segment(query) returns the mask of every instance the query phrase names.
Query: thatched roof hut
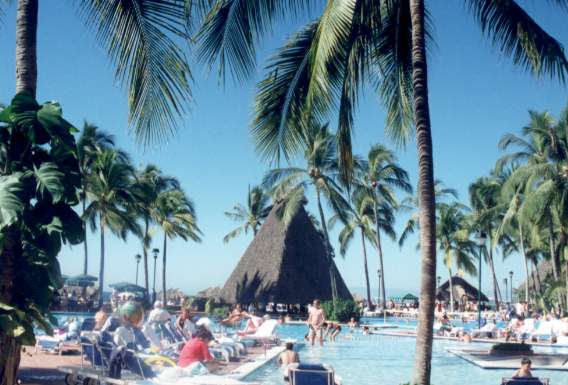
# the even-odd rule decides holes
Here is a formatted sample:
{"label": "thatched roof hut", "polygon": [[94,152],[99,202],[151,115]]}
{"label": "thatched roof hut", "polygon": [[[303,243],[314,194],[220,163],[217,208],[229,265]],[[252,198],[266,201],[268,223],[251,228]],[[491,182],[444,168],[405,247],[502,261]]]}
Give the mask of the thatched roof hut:
{"label": "thatched roof hut", "polygon": [[[278,218],[276,205],[242,257],[221,291],[221,299],[228,303],[246,303],[269,302],[295,304],[306,304],[316,298],[327,300],[332,298],[331,281],[323,238],[314,226],[303,206],[299,209],[287,226]],[[339,299],[353,299],[333,261],[332,263]]]}
{"label": "thatched roof hut", "polygon": [[206,298],[211,298],[216,299],[220,298],[221,293],[221,289],[218,285],[214,287],[210,287],[206,289],[202,290],[197,293],[197,297]]}
{"label": "thatched roof hut", "polygon": [[[452,279],[453,292],[453,297],[454,301],[459,301],[465,298],[469,301],[477,301],[478,297],[478,289],[470,284],[464,279],[458,276],[454,276],[450,279]],[[436,299],[440,301],[449,301],[450,299],[449,280],[448,280],[438,288],[437,292]],[[488,302],[489,300],[485,294],[481,293],[481,302]]]}

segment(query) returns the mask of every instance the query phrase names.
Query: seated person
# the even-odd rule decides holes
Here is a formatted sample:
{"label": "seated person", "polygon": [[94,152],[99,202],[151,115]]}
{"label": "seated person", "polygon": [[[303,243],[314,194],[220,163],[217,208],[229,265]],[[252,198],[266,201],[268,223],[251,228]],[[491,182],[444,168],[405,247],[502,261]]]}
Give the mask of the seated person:
{"label": "seated person", "polygon": [[531,369],[531,365],[532,363],[530,359],[526,357],[523,357],[521,361],[521,367],[514,373],[513,378],[533,378],[533,376],[530,369]]}
{"label": "seated person", "polygon": [[185,344],[180,353],[178,361],[178,367],[185,368],[194,363],[199,362],[204,365],[210,370],[215,368],[219,364],[214,359],[209,350],[208,346],[211,341],[213,341],[213,336],[207,328],[201,326],[196,331],[192,339]]}
{"label": "seated person", "polygon": [[192,335],[196,330],[196,326],[191,318],[191,314],[188,308],[182,308],[180,315],[176,318],[176,329],[185,337],[190,339]]}
{"label": "seated person", "polygon": [[287,342],[285,346],[285,351],[280,354],[278,361],[281,366],[283,373],[284,377],[284,381],[289,382],[289,371],[288,366],[291,364],[300,362],[299,354],[294,351],[294,346],[292,342]]}
{"label": "seated person", "polygon": [[163,303],[160,301],[155,301],[154,306],[154,307],[148,316],[148,321],[149,323],[156,322],[166,322],[170,320],[171,319],[171,315],[170,314],[167,310],[163,309]]}
{"label": "seated person", "polygon": [[139,341],[140,336],[139,327],[144,317],[144,311],[141,305],[135,302],[128,302],[120,307],[121,324],[114,333],[113,340],[117,346],[124,346],[130,349],[141,349],[148,341]]}
{"label": "seated person", "polygon": [[68,341],[76,339],[79,337],[81,324],[77,319],[73,317],[69,317],[63,327],[59,330],[59,334],[55,335],[55,338],[59,341]]}
{"label": "seated person", "polygon": [[103,328],[109,317],[109,313],[102,306],[101,308],[95,315],[95,325],[93,330],[96,331],[101,331]]}
{"label": "seated person", "polygon": [[443,314],[443,315],[440,321],[441,324],[439,330],[442,334],[445,334],[447,332],[451,332],[452,328],[452,326],[451,322],[448,317],[447,314]]}

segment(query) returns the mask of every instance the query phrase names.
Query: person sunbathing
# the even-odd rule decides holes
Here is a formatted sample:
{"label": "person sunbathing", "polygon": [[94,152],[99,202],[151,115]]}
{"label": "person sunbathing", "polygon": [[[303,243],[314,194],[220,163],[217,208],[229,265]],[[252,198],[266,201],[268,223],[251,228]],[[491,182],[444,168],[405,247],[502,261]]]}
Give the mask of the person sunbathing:
{"label": "person sunbathing", "polygon": [[247,314],[248,319],[246,323],[245,327],[246,328],[241,331],[237,332],[237,334],[243,336],[243,335],[254,334],[258,329],[264,321],[263,318],[259,317],[254,314]]}
{"label": "person sunbathing", "polygon": [[242,309],[240,304],[237,304],[233,310],[231,312],[228,317],[220,321],[221,324],[228,324],[232,325],[246,317],[249,314],[242,310]]}

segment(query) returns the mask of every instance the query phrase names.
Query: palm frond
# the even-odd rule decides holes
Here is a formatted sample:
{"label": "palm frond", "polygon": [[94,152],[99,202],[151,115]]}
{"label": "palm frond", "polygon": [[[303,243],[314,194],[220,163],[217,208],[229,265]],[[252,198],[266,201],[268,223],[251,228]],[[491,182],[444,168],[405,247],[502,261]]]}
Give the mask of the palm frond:
{"label": "palm frond", "polygon": [[79,14],[84,17],[86,24],[96,32],[96,39],[105,49],[115,69],[115,78],[128,89],[129,111],[129,120],[137,139],[145,145],[162,141],[174,134],[180,123],[180,118],[187,110],[188,103],[193,98],[190,88],[191,74],[187,59],[176,41],[179,37],[186,37],[186,8],[183,0],[90,0],[78,2]]}
{"label": "palm frond", "polygon": [[511,57],[514,63],[538,76],[547,75],[552,78],[556,78],[564,83],[568,65],[562,45],[545,31],[513,0],[468,0],[469,7],[484,33],[500,50],[505,55]]}

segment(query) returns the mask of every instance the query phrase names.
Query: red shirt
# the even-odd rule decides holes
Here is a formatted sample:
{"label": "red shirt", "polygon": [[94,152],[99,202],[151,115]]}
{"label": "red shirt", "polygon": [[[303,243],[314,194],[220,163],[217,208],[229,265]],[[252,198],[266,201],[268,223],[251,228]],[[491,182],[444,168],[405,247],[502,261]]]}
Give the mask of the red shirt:
{"label": "red shirt", "polygon": [[207,344],[202,340],[198,338],[193,338],[186,343],[181,352],[179,357],[178,364],[179,367],[186,367],[195,362],[205,362],[213,359],[209,351]]}

